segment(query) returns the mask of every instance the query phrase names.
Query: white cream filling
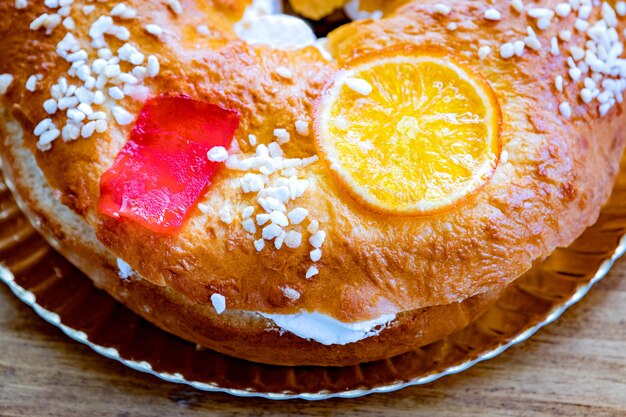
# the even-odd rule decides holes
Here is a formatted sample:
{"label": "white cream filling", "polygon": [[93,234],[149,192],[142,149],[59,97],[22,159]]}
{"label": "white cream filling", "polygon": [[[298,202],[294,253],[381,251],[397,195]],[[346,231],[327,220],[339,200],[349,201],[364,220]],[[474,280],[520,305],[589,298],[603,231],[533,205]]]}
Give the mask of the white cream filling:
{"label": "white cream filling", "polygon": [[329,316],[316,312],[311,313],[305,312],[294,314],[274,314],[258,313],[262,316],[272,321],[280,328],[304,339],[313,340],[324,345],[344,345],[362,340],[379,334],[389,323],[395,319],[396,314],[387,314],[369,321],[350,323],[341,322]]}
{"label": "white cream filling", "polygon": [[246,8],[243,18],[234,25],[235,32],[239,38],[250,44],[268,45],[276,49],[291,50],[298,49],[313,45],[317,42],[317,38],[311,28],[301,19],[291,16],[282,13],[282,3],[274,0],[254,0],[252,4]]}
{"label": "white cream filling", "polygon": [[235,31],[238,37],[248,43],[254,45],[267,45],[276,49],[287,50],[293,50],[302,48],[316,44],[317,38],[311,28],[301,19],[291,16],[283,14],[277,14],[258,17],[250,21],[243,20],[236,24]]}
{"label": "white cream filling", "polygon": [[253,20],[261,16],[279,14],[283,12],[283,8],[282,1],[278,0],[253,0],[252,4],[246,7],[242,20]]}

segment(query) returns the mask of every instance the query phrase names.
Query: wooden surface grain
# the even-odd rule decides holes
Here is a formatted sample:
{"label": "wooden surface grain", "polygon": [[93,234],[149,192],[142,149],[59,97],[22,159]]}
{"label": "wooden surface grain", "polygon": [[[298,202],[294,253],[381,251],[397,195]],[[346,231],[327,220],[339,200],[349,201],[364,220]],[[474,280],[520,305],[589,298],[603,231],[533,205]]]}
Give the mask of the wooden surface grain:
{"label": "wooden surface grain", "polygon": [[582,302],[572,308],[554,324],[542,330],[528,341],[461,374],[444,378],[426,386],[409,388],[396,393],[376,395],[359,399],[316,402],[293,401],[275,402],[258,399],[241,399],[222,394],[207,394],[141,374],[100,356],[88,348],[70,340],[58,330],[41,319],[28,307],[17,300],[4,285],[0,285],[0,416],[119,416],[267,416],[271,415],[344,416],[422,415],[427,416],[626,416],[626,260],[622,259],[614,268],[611,274],[598,284]]}

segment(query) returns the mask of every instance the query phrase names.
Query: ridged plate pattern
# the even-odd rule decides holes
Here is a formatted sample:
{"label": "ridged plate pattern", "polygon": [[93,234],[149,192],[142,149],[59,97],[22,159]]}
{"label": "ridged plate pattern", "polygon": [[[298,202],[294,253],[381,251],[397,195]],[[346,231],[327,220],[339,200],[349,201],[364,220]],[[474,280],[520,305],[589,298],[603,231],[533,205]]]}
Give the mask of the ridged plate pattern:
{"label": "ridged plate pattern", "polygon": [[18,209],[4,182],[0,184],[0,277],[20,299],[29,305],[43,318],[58,327],[70,337],[89,346],[100,354],[119,361],[134,369],[152,374],[165,380],[190,385],[201,390],[223,392],[239,396],[257,396],[272,399],[298,398],[316,400],[338,397],[356,397],[373,393],[393,391],[408,386],[428,383],[445,375],[463,371],[476,363],[496,356],[509,347],[530,337],[539,329],[557,318],[570,306],[579,301],[596,282],[606,275],[616,259],[626,251],[626,170],[623,169],[610,201],[603,210],[598,222],[567,249],[560,249],[508,288],[499,301],[478,320],[465,329],[433,344],[387,360],[344,368],[304,367],[283,367],[255,364],[203,349],[160,330],[115,301],[107,294],[95,288],[90,280],[57,253],[38,235]]}

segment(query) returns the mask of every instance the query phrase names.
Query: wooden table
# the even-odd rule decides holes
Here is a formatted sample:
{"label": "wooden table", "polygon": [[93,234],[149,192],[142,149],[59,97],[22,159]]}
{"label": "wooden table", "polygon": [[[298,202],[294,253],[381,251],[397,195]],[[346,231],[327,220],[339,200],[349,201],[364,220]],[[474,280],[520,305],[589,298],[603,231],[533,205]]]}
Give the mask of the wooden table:
{"label": "wooden table", "polygon": [[16,299],[5,286],[0,285],[0,416],[81,416],[147,416],[308,415],[351,415],[374,416],[390,415],[459,416],[626,416],[626,260],[622,259],[614,269],[582,302],[571,309],[556,323],[547,327],[530,340],[461,374],[448,377],[426,386],[406,389],[396,393],[351,400],[336,400],[309,403],[302,401],[274,402],[257,399],[240,399],[221,394],[207,394],[141,374],[96,354],[88,348],[70,340]]}

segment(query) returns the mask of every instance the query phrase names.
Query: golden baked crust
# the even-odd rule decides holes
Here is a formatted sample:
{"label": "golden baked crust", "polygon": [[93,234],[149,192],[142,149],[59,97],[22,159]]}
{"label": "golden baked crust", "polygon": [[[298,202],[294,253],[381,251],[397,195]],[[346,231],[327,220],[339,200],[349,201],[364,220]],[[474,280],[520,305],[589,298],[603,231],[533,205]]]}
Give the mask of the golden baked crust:
{"label": "golden baked crust", "polygon": [[[502,41],[525,37],[527,21],[510,8],[509,0],[493,2],[504,16],[499,22],[485,22],[483,3],[469,0],[447,1],[453,11],[445,18],[434,11],[436,1],[412,1],[381,21],[354,22],[331,34],[328,46],[337,62],[327,62],[314,47],[284,52],[263,46],[250,46],[235,38],[231,26],[241,11],[240,2],[182,1],[185,13],[177,16],[161,3],[133,0],[126,3],[141,11],[130,28],[132,40],[147,54],[157,55],[161,63],[161,75],[145,82],[153,94],[181,92],[240,110],[243,121],[236,135],[243,153],[252,151],[244,138],[254,133],[262,144],[271,141],[274,128],[288,128],[293,139],[282,147],[291,158],[314,154],[313,136],[295,135],[295,120],[312,121],[313,104],[331,75],[344,63],[369,51],[404,43],[449,49],[459,53],[492,84],[504,113],[503,148],[509,156],[481,192],[462,206],[441,215],[424,218],[390,218],[365,211],[338,188],[321,162],[308,167],[312,186],[297,204],[307,208],[327,232],[318,277],[304,280],[309,253],[306,247],[286,252],[269,248],[258,254],[238,219],[231,226],[196,211],[180,233],[173,236],[156,235],[136,225],[107,218],[98,213],[99,180],[125,142],[130,128],[111,124],[106,133],[71,142],[55,141],[50,152],[35,151],[36,138],[30,132],[25,138],[49,184],[63,202],[87,221],[104,245],[134,268],[144,279],[191,303],[209,307],[213,293],[225,295],[229,309],[281,313],[317,311],[347,322],[362,321],[390,313],[399,313],[461,302],[479,294],[499,291],[526,271],[534,261],[573,241],[596,219],[612,188],[625,142],[623,105],[619,104],[601,119],[594,108],[578,100],[579,88],[569,82],[560,94],[553,88],[555,74],[566,72],[566,55],[553,56],[548,50],[529,51],[519,59],[503,60],[496,54]],[[29,132],[47,116],[41,107],[51,84],[69,67],[53,50],[65,32],[57,29],[49,36],[28,30],[29,23],[45,9],[38,4],[17,12],[11,0],[0,0],[1,72],[15,75],[15,82],[2,102]],[[238,173],[222,169],[203,200],[213,214],[227,201],[238,214],[251,200],[239,190]],[[555,22],[539,35],[544,45],[562,29],[572,27],[574,15]],[[154,22],[167,30],[161,41],[147,35],[141,27]],[[24,90],[26,79],[33,73],[45,73],[35,94]],[[217,35],[208,39],[196,36],[193,27],[206,22]],[[559,102],[573,103],[570,122],[558,113]],[[76,37],[85,40],[88,22],[77,19]],[[298,301],[287,298],[280,288],[289,286],[302,294]],[[476,51],[487,44],[496,52],[481,61]],[[283,65],[294,73],[289,80],[277,75],[275,69]],[[97,13],[106,13],[116,2],[96,2]],[[136,113],[142,103],[127,99],[126,108]],[[453,32],[446,26],[449,20],[458,24]],[[543,3],[551,8],[559,2],[550,0]],[[576,31],[572,39],[582,39]]]}
{"label": "golden baked crust", "polygon": [[330,14],[335,10],[345,5],[349,0],[320,0],[316,1],[306,0],[290,0],[290,4],[296,12],[310,19],[318,20]]}
{"label": "golden baked crust", "polygon": [[5,178],[24,213],[40,233],[62,254],[90,277],[98,287],[106,291],[135,312],[161,328],[182,338],[219,352],[257,362],[280,365],[348,366],[398,355],[435,341],[463,328],[480,316],[500,296],[501,290],[481,294],[458,303],[431,307],[402,313],[376,337],[370,337],[355,343],[329,346],[303,339],[276,327],[273,323],[259,315],[230,309],[218,316],[212,306],[193,302],[183,295],[165,286],[155,285],[143,279],[120,279],[115,257],[86,230],[89,226],[55,201],[44,197],[51,192],[41,175],[33,173],[34,158],[21,142],[21,137],[0,127],[4,140],[0,141]]}

